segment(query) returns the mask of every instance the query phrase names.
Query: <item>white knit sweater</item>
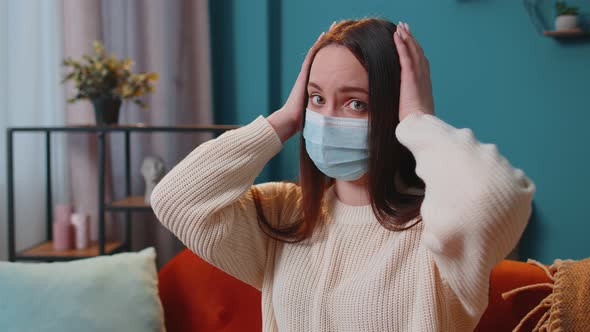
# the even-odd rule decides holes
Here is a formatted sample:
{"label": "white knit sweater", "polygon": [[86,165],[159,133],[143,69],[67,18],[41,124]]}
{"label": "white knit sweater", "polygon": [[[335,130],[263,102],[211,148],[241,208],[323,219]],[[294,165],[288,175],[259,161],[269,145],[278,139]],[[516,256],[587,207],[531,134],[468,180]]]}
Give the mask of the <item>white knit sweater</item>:
{"label": "white knit sweater", "polygon": [[[396,136],[413,154],[417,162],[416,172],[426,184],[425,197],[421,209],[423,223],[405,232],[390,232],[378,223],[369,205],[353,206],[341,203],[330,186],[324,199],[328,212],[310,239],[292,245],[270,239],[259,227],[254,203],[248,190],[266,163],[283,148],[279,137],[264,117],[260,116],[248,125],[227,132],[198,146],[166,175],[153,190],[151,204],[159,220],[193,251],[211,264],[262,291],[263,331],[472,331],[487,306],[490,270],[511,251],[522,234],[530,214],[535,185],[520,169],[514,168],[498,151],[495,145],[478,143],[470,129],[456,129],[433,115],[410,114],[396,127]],[[300,190],[295,184],[270,182],[256,185],[269,200],[262,208],[272,224],[287,223],[300,216]]]}

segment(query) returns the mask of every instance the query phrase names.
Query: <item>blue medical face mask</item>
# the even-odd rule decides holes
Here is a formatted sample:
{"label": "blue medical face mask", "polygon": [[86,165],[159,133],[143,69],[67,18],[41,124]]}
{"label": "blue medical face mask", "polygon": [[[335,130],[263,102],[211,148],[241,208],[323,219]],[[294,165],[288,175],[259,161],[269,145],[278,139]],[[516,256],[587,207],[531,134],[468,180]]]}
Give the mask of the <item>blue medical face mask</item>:
{"label": "blue medical face mask", "polygon": [[350,181],[358,179],[366,173],[368,168],[368,119],[363,119],[349,118],[325,116],[319,113],[307,109],[303,134],[305,140],[306,148],[308,154],[318,169],[328,176],[336,179]]}

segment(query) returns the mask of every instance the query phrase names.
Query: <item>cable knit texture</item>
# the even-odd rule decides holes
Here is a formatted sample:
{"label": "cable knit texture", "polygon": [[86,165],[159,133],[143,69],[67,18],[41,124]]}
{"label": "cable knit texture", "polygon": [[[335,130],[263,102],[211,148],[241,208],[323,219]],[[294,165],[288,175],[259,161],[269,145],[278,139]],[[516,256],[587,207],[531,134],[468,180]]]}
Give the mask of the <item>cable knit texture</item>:
{"label": "cable knit texture", "polygon": [[[425,196],[421,209],[423,222],[408,231],[390,232],[379,224],[369,205],[351,206],[340,201],[332,186],[327,190],[324,200],[326,213],[311,237],[299,243],[290,244],[272,240],[260,229],[250,188],[266,163],[282,149],[282,143],[273,128],[263,116],[240,128],[229,131],[197,147],[167,174],[152,191],[151,204],[158,219],[188,247],[211,264],[262,291],[263,331],[472,331],[487,306],[490,270],[512,250],[523,232],[530,214],[535,185],[521,170],[513,167],[498,151],[496,145],[479,143],[470,129],[456,129],[433,115],[413,113],[407,116],[396,128],[396,136],[416,157],[416,172],[426,183]],[[291,222],[301,217],[299,186],[290,183],[268,182],[255,185],[264,195],[263,210],[269,222],[278,225]]]}

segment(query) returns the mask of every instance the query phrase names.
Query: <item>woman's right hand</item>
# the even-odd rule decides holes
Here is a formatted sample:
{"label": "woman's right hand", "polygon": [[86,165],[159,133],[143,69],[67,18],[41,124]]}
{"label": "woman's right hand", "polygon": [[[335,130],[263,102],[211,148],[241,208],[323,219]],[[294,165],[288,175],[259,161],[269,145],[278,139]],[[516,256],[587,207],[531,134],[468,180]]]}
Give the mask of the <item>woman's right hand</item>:
{"label": "woman's right hand", "polygon": [[393,37],[399,56],[401,68],[401,78],[399,108],[399,121],[401,122],[408,114],[413,113],[429,114],[434,115],[434,106],[429,62],[424,53],[422,48],[411,32],[408,24],[403,22],[399,22]]}
{"label": "woman's right hand", "polygon": [[[313,50],[318,42],[323,36],[325,32],[322,32],[312,47],[311,47],[306,56],[301,67],[300,72],[287,100],[285,104],[280,109],[276,111],[267,118],[268,121],[275,130],[283,143],[296,133],[302,129],[302,119],[304,114],[307,78],[312,61]],[[330,28],[334,27],[334,22],[333,24]]]}

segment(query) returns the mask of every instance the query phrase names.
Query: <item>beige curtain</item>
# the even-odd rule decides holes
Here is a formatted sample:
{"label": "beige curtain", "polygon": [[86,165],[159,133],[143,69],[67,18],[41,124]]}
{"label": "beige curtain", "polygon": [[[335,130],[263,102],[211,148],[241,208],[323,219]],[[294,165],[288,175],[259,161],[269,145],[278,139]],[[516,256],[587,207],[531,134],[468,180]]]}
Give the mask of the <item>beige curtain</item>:
{"label": "beige curtain", "polygon": [[[208,12],[206,0],[180,0],[176,1],[142,0],[119,1],[115,0],[63,0],[64,20],[64,55],[76,57],[91,50],[93,39],[104,41],[107,50],[121,56],[134,58],[136,71],[155,71],[161,75],[155,92],[144,100],[150,105],[145,111],[130,103],[124,103],[119,119],[120,123],[141,123],[158,125],[212,124]],[[84,134],[72,134],[69,139],[69,160],[72,195],[76,208],[87,210],[92,216],[92,238],[98,239],[97,154],[96,136]],[[133,195],[143,195],[145,188],[144,181],[139,170],[144,157],[151,155],[162,157],[165,161],[168,170],[199,144],[214,137],[210,134],[158,133],[152,134],[136,133],[131,135],[131,183]],[[134,212],[132,216],[132,249],[137,250],[149,246],[156,246],[159,267],[183,248],[182,244],[158,222],[152,213]],[[106,201],[124,198],[124,143],[122,134],[107,136],[106,163]],[[90,102],[81,102],[67,106],[67,120],[69,124],[94,123],[94,116]],[[107,239],[124,239],[124,214],[106,212],[105,217],[107,224]],[[73,93],[70,86],[68,96]]]}

